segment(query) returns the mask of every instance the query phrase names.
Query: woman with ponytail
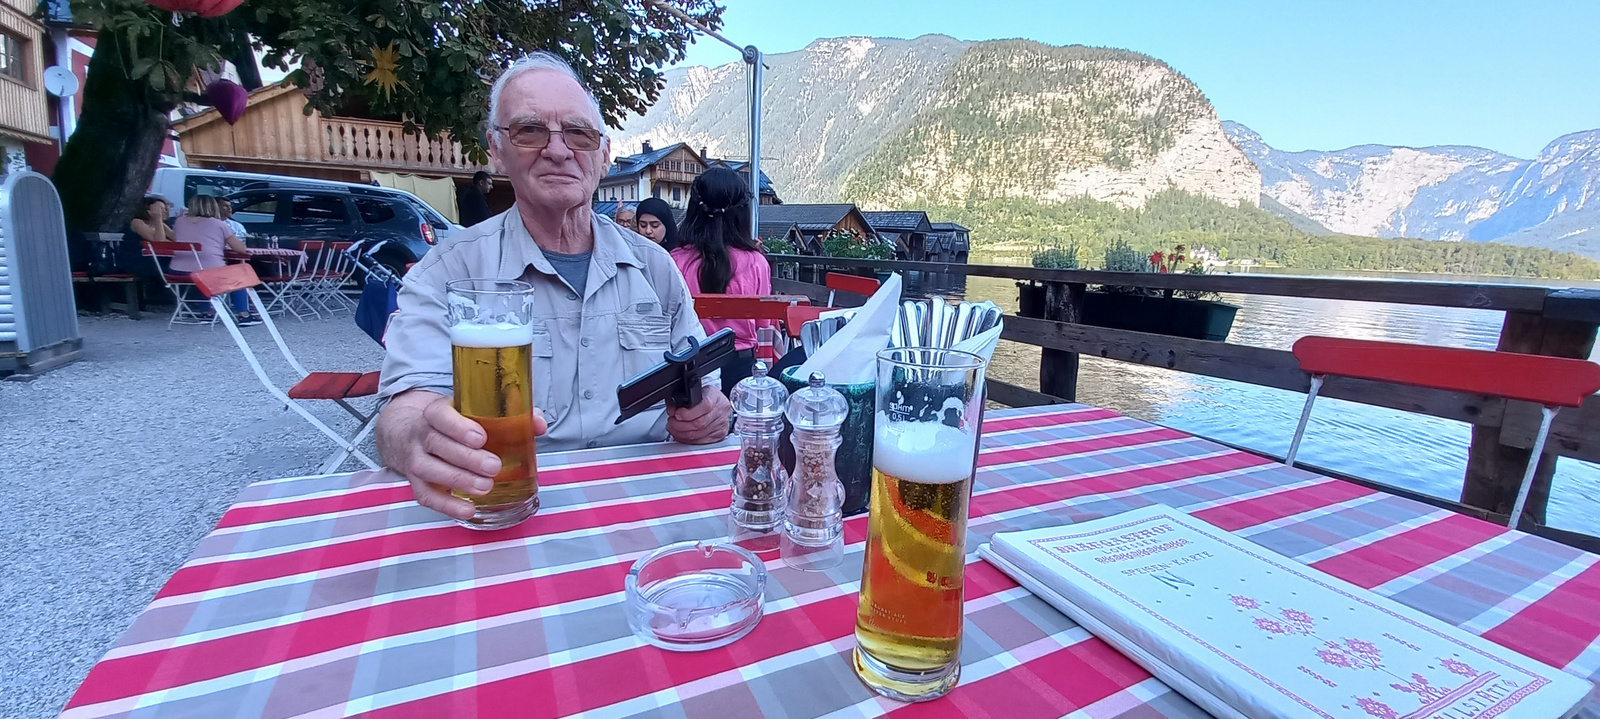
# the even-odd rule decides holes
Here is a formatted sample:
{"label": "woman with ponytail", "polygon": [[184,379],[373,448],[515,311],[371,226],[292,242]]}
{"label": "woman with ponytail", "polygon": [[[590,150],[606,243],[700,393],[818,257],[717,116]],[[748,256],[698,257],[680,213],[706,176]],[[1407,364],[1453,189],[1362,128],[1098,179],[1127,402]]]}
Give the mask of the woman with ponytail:
{"label": "woman with ponytail", "polygon": [[[741,176],[729,169],[718,167],[705,171],[692,183],[685,217],[677,233],[676,244],[670,254],[686,280],[691,295],[722,294],[759,296],[771,294],[770,267],[764,254],[750,234],[750,210],[748,185]],[[739,380],[749,376],[753,367],[757,320],[722,319],[701,321],[708,335],[726,327],[734,329],[738,359],[722,370],[723,391],[726,395]]]}

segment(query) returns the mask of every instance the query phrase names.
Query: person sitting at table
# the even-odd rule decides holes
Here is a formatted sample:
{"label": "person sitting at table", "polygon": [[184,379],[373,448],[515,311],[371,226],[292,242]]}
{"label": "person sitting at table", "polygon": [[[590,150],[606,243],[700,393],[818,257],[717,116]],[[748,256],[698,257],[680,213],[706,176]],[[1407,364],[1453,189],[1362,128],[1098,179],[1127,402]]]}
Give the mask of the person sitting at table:
{"label": "person sitting at table", "polygon": [[626,229],[631,230],[635,230],[635,213],[633,209],[626,204],[619,202],[614,217],[616,224]]}
{"label": "person sitting at table", "polygon": [[[220,217],[222,200],[210,195],[197,194],[189,200],[186,214],[175,219],[173,224],[174,242],[198,244],[198,252],[182,251],[175,253],[169,267],[171,274],[185,276],[192,271],[225,266],[224,252],[228,250],[245,254],[248,248]],[[249,310],[247,295],[243,289],[229,293],[229,300],[238,323],[242,326],[261,324],[261,319]]]}
{"label": "person sitting at table", "polygon": [[678,245],[678,229],[670,206],[664,201],[658,198],[648,198],[637,205],[633,229],[640,235],[669,251]]}
{"label": "person sitting at table", "polygon": [[233,219],[233,210],[231,202],[224,199],[218,198],[219,219],[223,220],[241,241],[245,239],[248,233],[243,224]]}
{"label": "person sitting at table", "polygon": [[139,212],[130,220],[129,227],[124,233],[123,241],[132,240],[136,246],[142,241],[159,242],[170,242],[175,241],[173,228],[165,223],[171,210],[166,199],[158,195],[147,195],[142,200]]}
{"label": "person sitting at table", "polygon": [[481,495],[490,489],[501,460],[485,449],[483,427],[452,409],[452,345],[446,326],[446,281],[468,278],[520,279],[533,285],[534,432],[541,452],[666,440],[698,444],[720,442],[727,434],[731,409],[714,372],[707,376],[701,402],[695,406],[652,409],[619,424],[618,385],[660,362],[665,351],[705,337],[688,290],[667,251],[592,211],[591,198],[609,166],[609,147],[597,101],[566,62],[548,52],[536,52],[514,63],[491,86],[488,113],[488,152],[509,177],[515,196],[514,209],[441,242],[411,269],[398,298],[399,308],[388,325],[379,396],[383,404],[375,428],[379,456],[388,469],[409,479],[418,503],[455,518],[471,518],[473,505],[448,493],[453,489]]}
{"label": "person sitting at table", "polygon": [[[737,173],[727,168],[710,168],[697,177],[691,185],[686,216],[677,236],[678,245],[669,252],[682,273],[691,294],[723,294],[758,296],[771,294],[771,269],[765,256],[750,237],[749,188]],[[722,390],[727,394],[738,381],[750,376],[754,365],[757,321],[746,319],[705,319],[700,321],[708,335],[726,327],[734,330],[737,360],[722,370]]]}

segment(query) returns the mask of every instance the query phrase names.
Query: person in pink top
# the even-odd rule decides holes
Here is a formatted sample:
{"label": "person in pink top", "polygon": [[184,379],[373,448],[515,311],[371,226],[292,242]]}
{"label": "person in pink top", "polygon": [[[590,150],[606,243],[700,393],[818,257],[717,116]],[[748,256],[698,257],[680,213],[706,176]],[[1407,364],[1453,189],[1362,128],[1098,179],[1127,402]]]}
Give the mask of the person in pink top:
{"label": "person in pink top", "polygon": [[[171,261],[169,269],[172,274],[185,275],[194,271],[225,266],[224,251],[231,250],[242,253],[246,252],[246,246],[221,216],[220,203],[227,201],[208,195],[198,194],[191,198],[187,206],[187,213],[175,219],[173,225],[174,242],[198,245],[198,252],[177,252]],[[261,324],[261,320],[248,310],[248,297],[242,289],[229,294],[235,316],[241,325]]]}
{"label": "person in pink top", "polygon": [[[743,178],[728,168],[712,168],[701,174],[691,185],[686,216],[678,229],[677,245],[670,252],[692,295],[723,294],[759,296],[771,294],[771,273],[768,261],[750,233],[749,191]],[[703,319],[701,323],[708,335],[726,327],[734,330],[738,360],[721,370],[725,395],[741,379],[750,376],[754,363],[757,320]]]}

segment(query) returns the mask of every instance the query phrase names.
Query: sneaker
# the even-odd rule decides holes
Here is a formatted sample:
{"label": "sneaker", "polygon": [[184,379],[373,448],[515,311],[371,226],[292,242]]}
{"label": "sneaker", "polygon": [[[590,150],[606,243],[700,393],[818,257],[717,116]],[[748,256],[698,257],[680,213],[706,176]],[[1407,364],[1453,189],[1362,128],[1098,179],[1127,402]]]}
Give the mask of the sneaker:
{"label": "sneaker", "polygon": [[251,314],[247,315],[241,315],[236,317],[237,324],[241,327],[246,327],[260,325],[264,322],[258,316]]}

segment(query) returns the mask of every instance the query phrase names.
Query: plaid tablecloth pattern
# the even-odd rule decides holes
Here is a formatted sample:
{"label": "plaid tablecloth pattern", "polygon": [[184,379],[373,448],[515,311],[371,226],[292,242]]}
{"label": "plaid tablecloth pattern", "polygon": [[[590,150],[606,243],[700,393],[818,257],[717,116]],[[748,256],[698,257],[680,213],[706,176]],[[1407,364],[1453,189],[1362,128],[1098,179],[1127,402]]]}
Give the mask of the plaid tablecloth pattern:
{"label": "plaid tablecloth pattern", "polygon": [[[668,542],[724,536],[734,448],[664,444],[599,449],[540,456],[542,512],[518,528],[490,534],[460,529],[411,501],[408,486],[382,471],[274,480],[250,485],[116,645],[91,671],[64,711],[67,717],[511,716],[798,717],[831,716],[1204,717],[1199,709],[981,560],[969,556],[961,683],[947,698],[908,706],[875,697],[854,678],[849,661],[866,516],[847,520],[847,562],[826,574],[796,572],[771,559],[765,618],[751,635],[723,649],[683,655],[651,648],[630,635],[623,609],[623,578],[632,560]],[[1092,406],[1065,405],[991,412],[986,421],[967,542],[972,551],[991,533],[1094,518],[1154,503],[1176,506],[1238,535],[1580,676],[1600,675],[1600,569],[1593,554],[1358,486],[1301,471]]]}

